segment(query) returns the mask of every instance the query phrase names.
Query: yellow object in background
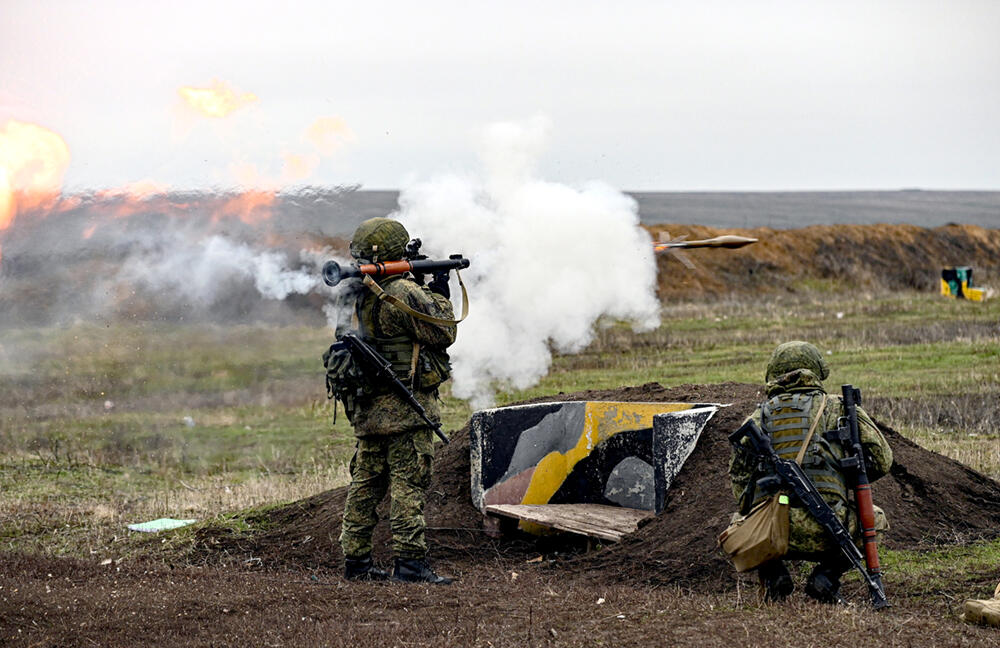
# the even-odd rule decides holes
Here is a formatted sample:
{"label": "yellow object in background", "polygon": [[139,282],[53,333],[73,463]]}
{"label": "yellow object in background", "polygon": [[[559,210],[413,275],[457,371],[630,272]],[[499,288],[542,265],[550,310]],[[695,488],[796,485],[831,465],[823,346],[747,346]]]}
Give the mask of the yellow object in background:
{"label": "yellow object in background", "polygon": [[941,276],[941,295],[953,298],[960,298],[980,302],[986,297],[986,291],[972,287],[972,268],[967,266],[944,267]]}

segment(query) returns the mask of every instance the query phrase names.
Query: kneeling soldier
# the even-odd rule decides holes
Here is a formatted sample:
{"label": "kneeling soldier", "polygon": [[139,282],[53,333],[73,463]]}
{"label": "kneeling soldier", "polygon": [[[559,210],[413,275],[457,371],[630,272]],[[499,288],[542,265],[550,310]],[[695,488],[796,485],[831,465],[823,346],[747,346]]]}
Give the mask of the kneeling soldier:
{"label": "kneeling soldier", "polygon": [[[751,417],[770,438],[775,450],[782,459],[796,459],[811,429],[815,429],[801,462],[803,470],[858,544],[860,540],[858,514],[848,496],[847,480],[840,462],[846,455],[840,444],[825,437],[823,431],[836,429],[845,409],[840,395],[827,395],[821,381],[827,378],[829,369],[820,351],[811,343],[794,341],[779,345],[772,354],[766,372],[766,393],[768,398]],[[840,603],[840,577],[852,567],[832,538],[806,509],[792,505],[789,514],[789,550],[786,559],[813,561],[817,563],[806,583],[805,594],[824,603]],[[773,495],[777,483],[771,474],[761,471],[753,454],[738,445],[733,452],[729,470],[733,491],[744,514],[759,502]],[[892,464],[892,453],[888,444],[868,415],[859,407],[857,413],[861,443],[864,451],[869,479],[873,481],[887,474]],[[794,590],[794,584],[782,560],[776,558],[757,567],[766,600],[783,600]],[[876,532],[889,528],[886,517],[880,508],[874,507]]]}

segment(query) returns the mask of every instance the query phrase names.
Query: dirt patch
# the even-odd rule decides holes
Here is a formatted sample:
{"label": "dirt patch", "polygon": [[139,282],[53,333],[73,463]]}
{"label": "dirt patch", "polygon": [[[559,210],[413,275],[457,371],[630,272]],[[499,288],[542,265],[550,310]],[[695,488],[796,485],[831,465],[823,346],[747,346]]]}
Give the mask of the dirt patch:
{"label": "dirt patch", "polygon": [[[715,538],[733,507],[726,471],[729,454],[726,436],[761,399],[760,387],[746,384],[686,385],[669,389],[652,383],[623,389],[561,394],[540,400],[590,400],[731,402],[711,420],[672,488],[667,510],[621,544],[583,552],[584,545],[565,536],[540,540],[524,536],[494,542],[482,534],[479,512],[470,505],[468,429],[452,433],[453,443],[440,449],[426,513],[434,563],[438,571],[459,578],[452,587],[349,583],[340,578],[339,528],[345,489],[331,490],[260,515],[251,525],[263,530],[247,535],[216,528],[200,529],[193,553],[171,564],[146,560],[107,564],[0,552],[0,644],[16,646],[265,646],[512,646],[649,645],[650,637],[673,646],[731,646],[735,636],[741,645],[795,646],[876,644],[888,646],[996,646],[996,630],[960,623],[956,612],[963,599],[990,595],[996,574],[976,571],[934,584],[902,573],[887,575],[893,607],[876,614],[863,604],[831,613],[797,593],[783,606],[763,606],[749,579],[737,577],[715,548]],[[959,542],[996,535],[1000,526],[1000,485],[953,461],[923,450],[883,425],[897,458],[891,474],[875,484],[875,500],[885,508],[893,525],[888,542],[895,548]],[[376,533],[377,558],[386,560],[389,535],[384,522]],[[865,601],[863,586],[850,580],[844,585],[849,600]]]}
{"label": "dirt patch", "polygon": [[[699,591],[718,591],[733,587],[734,571],[716,548],[716,536],[726,526],[734,506],[727,471],[730,452],[727,437],[763,398],[760,386],[747,384],[685,385],[667,389],[654,382],[641,386],[553,395],[531,401],[585,400],[721,402],[732,404],[720,410],[705,428],[697,446],[671,487],[666,511],[620,544],[582,554],[580,542],[519,536],[498,541],[487,538],[481,527],[481,513],[471,505],[468,428],[452,433],[452,444],[439,448],[425,513],[432,556],[464,571],[480,565],[511,562],[543,552],[555,558],[561,570],[605,582],[629,581],[677,585]],[[961,543],[1000,534],[1000,484],[956,462],[911,443],[884,423],[880,423],[894,451],[895,463],[890,474],[874,486],[875,502],[885,509],[892,525],[886,544],[895,548],[911,548],[946,543]],[[269,512],[257,521],[266,531],[241,537],[218,529],[201,529],[191,561],[202,564],[237,564],[274,569],[333,571],[339,568],[341,556],[337,541],[346,489],[341,487]],[[388,559],[389,530],[384,518],[375,531],[376,558]]]}
{"label": "dirt patch", "polygon": [[[893,591],[893,608],[878,614],[863,606],[838,610],[835,614],[797,594],[786,605],[761,607],[753,590],[732,590],[725,595],[701,594],[629,581],[602,584],[558,569],[532,569],[522,561],[479,565],[451,587],[348,583],[337,577],[218,568],[182,568],[132,563],[100,565],[81,561],[0,553],[0,645],[44,647],[219,646],[411,646],[500,648],[530,646],[637,646],[662,645],[730,648],[734,644],[752,646],[854,646],[866,644],[890,647],[995,646],[996,630],[958,622],[954,598],[964,594],[950,589],[946,597],[913,597],[898,585]],[[984,593],[996,584],[980,574],[975,581],[961,584],[965,594]]]}

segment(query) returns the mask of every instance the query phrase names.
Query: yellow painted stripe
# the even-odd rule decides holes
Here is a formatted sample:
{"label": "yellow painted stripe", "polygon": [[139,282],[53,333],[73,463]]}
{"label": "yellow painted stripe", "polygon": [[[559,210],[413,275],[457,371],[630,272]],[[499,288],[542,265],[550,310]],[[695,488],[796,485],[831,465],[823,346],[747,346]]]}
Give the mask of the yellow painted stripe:
{"label": "yellow painted stripe", "polygon": [[651,428],[653,415],[691,409],[694,405],[687,403],[632,403],[592,401],[586,403],[583,429],[576,445],[565,453],[551,452],[538,462],[521,504],[546,504],[554,495],[578,462],[588,456],[598,444],[622,432]]}

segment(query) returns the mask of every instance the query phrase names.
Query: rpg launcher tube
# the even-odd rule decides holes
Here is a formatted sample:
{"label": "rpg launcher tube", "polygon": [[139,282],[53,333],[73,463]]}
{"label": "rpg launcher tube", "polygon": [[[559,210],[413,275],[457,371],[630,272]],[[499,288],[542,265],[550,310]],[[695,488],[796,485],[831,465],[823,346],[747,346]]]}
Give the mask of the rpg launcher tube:
{"label": "rpg launcher tube", "polygon": [[374,278],[411,272],[422,274],[433,274],[438,272],[468,268],[470,264],[470,260],[457,253],[444,260],[400,260],[358,265],[342,266],[335,261],[331,260],[325,263],[322,269],[323,278],[325,283],[330,286],[335,286],[345,279],[361,277],[367,275]]}

